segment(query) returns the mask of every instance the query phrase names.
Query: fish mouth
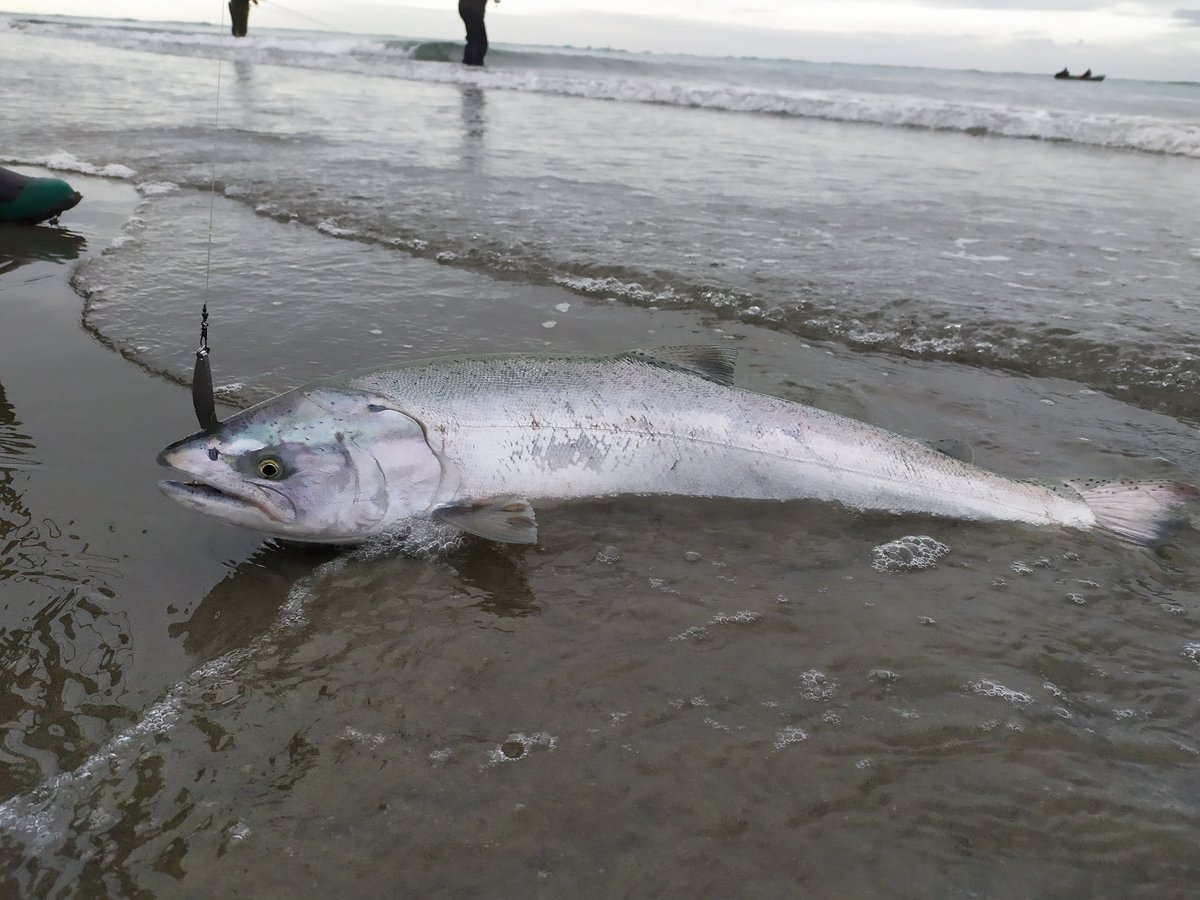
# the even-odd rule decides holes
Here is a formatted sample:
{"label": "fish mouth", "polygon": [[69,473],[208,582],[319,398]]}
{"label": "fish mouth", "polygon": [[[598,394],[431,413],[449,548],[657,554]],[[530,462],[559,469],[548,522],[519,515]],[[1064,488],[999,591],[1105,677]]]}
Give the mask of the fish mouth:
{"label": "fish mouth", "polygon": [[260,516],[268,522],[279,524],[289,524],[295,520],[295,507],[282,496],[270,496],[264,491],[233,493],[210,483],[199,481],[186,482],[170,480],[159,481],[159,487],[163,494],[184,506],[222,518],[237,519]]}
{"label": "fish mouth", "polygon": [[163,480],[157,485],[163,494],[188,508],[250,527],[266,525],[286,525],[296,522],[297,512],[294,503],[283,492],[261,485],[242,481],[215,467],[211,473],[207,471],[210,458],[210,437],[202,432],[168,446],[157,455],[158,464],[190,480]]}

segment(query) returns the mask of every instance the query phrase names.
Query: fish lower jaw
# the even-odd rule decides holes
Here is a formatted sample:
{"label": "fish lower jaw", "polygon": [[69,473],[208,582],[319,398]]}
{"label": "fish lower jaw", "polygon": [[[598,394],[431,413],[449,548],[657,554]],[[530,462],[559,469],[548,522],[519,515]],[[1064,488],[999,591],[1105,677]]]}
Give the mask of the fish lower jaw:
{"label": "fish lower jaw", "polygon": [[271,505],[256,497],[232,494],[214,485],[198,481],[185,482],[166,480],[159,482],[159,488],[164,494],[182,505],[210,515],[253,527],[261,525],[263,521],[273,524],[287,524],[295,519],[294,510],[286,510]]}

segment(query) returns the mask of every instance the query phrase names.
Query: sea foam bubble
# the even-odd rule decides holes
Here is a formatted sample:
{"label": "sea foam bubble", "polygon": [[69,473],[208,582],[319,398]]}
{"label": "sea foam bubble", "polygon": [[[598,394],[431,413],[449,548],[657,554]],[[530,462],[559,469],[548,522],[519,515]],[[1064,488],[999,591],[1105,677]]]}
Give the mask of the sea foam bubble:
{"label": "sea foam bubble", "polygon": [[921,570],[935,567],[937,561],[950,552],[950,547],[927,535],[908,535],[878,546],[872,549],[872,567],[881,572],[900,572]]}

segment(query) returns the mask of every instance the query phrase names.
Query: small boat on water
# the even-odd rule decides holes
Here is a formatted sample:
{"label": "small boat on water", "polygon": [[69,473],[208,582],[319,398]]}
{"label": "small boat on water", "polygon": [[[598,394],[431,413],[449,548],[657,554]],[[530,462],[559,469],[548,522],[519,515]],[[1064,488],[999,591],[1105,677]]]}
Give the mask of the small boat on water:
{"label": "small boat on water", "polygon": [[1057,80],[1103,81],[1106,75],[1093,75],[1089,69],[1080,75],[1071,75],[1068,69],[1065,68],[1059,72],[1055,73],[1053,77]]}
{"label": "small boat on water", "polygon": [[28,176],[0,166],[0,223],[34,224],[56,218],[63,212],[76,206],[82,198],[81,194],[73,189],[66,181],[56,178]]}

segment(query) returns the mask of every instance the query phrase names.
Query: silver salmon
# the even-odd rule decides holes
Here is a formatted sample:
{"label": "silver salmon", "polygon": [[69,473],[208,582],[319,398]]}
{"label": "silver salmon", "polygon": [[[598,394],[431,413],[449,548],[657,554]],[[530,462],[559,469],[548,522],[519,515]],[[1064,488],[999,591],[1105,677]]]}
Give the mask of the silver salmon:
{"label": "silver salmon", "polygon": [[431,359],[339,376],[281,394],[162,450],[157,460],[188,478],[161,482],[163,493],[188,507],[285,540],[350,544],[398,530],[416,519],[431,518],[490,540],[528,544],[537,542],[536,502],[621,495],[677,495],[767,500],[816,499],[857,509],[1105,530],[1129,542],[1150,546],[1163,542],[1187,516],[1182,508],[1198,494],[1194,486],[1172,481],[1068,481],[1053,487],[997,475],[911,439],[830,412],[731,386],[736,350],[682,345],[608,355],[495,355]]}

